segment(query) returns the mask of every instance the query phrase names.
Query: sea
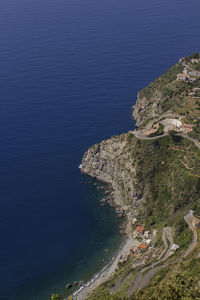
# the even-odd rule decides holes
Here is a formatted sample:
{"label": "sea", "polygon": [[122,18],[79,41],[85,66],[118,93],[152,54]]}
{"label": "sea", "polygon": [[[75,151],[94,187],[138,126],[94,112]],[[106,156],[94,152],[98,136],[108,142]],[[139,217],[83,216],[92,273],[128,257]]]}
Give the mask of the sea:
{"label": "sea", "polygon": [[100,207],[100,201],[104,196],[103,192],[95,186],[100,184],[80,172],[79,166],[84,152],[92,145],[110,137],[133,129],[132,108],[136,101],[138,91],[164,72],[180,58],[200,50],[200,0],[194,0],[55,0],[0,0],[0,7],[0,300],[48,300],[53,291],[67,296],[65,285],[78,280],[87,281],[100,271],[111,259],[124,240],[119,231],[121,221],[116,216],[114,209],[108,206]]}

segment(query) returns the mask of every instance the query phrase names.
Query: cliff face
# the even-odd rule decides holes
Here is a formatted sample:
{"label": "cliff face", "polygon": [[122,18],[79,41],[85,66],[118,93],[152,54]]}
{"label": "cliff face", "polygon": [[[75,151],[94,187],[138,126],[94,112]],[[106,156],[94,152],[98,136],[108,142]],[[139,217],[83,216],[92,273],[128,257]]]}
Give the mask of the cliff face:
{"label": "cliff face", "polygon": [[167,100],[164,96],[161,91],[156,90],[150,99],[144,96],[139,92],[137,98],[136,104],[133,108],[133,118],[135,119],[136,123],[137,126],[141,126],[145,121],[156,117],[162,113],[163,109],[163,103],[167,101]]}
{"label": "cliff face", "polygon": [[[132,203],[134,202],[132,201],[138,197],[137,193],[134,187],[136,182],[135,169],[134,163],[131,154],[128,144],[129,134],[122,134],[124,135],[115,136],[111,138],[93,146],[85,153],[82,162],[82,166],[81,171],[101,181],[111,184],[113,189],[113,197],[116,206],[119,206],[126,210],[131,202]],[[133,139],[135,138],[131,133]]]}

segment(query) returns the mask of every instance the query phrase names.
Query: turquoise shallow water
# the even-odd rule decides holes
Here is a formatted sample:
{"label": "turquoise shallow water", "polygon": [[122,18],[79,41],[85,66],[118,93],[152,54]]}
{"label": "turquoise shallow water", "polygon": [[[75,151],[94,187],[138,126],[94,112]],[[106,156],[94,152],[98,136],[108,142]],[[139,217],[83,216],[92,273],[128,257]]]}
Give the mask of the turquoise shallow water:
{"label": "turquoise shallow water", "polygon": [[[131,117],[131,108],[136,99],[137,91],[163,72],[181,57],[200,50],[199,31],[200,27],[199,18],[200,4],[199,0],[151,0],[110,0],[106,1],[58,0],[1,0],[0,7],[0,170],[0,299],[28,299],[45,300],[54,288],[61,292],[64,284],[75,278],[88,278],[105,264],[101,260],[105,258],[104,248],[113,249],[108,255],[112,256],[121,242],[118,227],[118,222],[112,209],[99,207],[99,200],[102,196],[92,185],[88,184],[88,178],[80,174],[78,167],[84,152],[89,146],[113,135],[127,131],[135,127]],[[83,259],[87,261],[86,265],[82,264]]]}

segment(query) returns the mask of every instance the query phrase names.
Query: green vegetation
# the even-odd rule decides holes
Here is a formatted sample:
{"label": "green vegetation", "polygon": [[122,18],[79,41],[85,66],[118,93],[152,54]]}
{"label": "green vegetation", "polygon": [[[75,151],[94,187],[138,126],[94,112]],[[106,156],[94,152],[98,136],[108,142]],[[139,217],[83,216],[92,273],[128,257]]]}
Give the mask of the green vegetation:
{"label": "green vegetation", "polygon": [[200,60],[200,54],[197,52],[196,52],[190,56],[187,57],[186,60],[190,67],[195,70],[200,71],[200,61],[196,62],[191,62],[192,59],[195,59]]}
{"label": "green vegetation", "polygon": [[[145,205],[144,209],[146,217],[146,224],[153,225],[170,218],[173,215],[182,209],[196,202],[199,197],[200,187],[200,170],[192,169],[192,165],[200,166],[200,151],[186,140],[180,137],[173,136],[171,132],[170,137],[166,136],[161,139],[152,141],[137,141],[134,151],[135,164],[137,165],[137,170],[136,174],[137,178],[137,183],[141,191],[145,196]],[[149,191],[146,194],[145,191]]]}
{"label": "green vegetation", "polygon": [[174,242],[179,245],[180,248],[179,249],[177,252],[178,256],[179,255],[181,251],[186,249],[192,240],[192,233],[184,219],[184,216],[181,214],[179,214],[176,218],[174,223],[173,223],[175,231],[174,238]]}
{"label": "green vegetation", "polygon": [[173,96],[174,92],[175,91],[168,86],[171,82],[172,82],[176,80],[176,77],[178,73],[182,72],[184,67],[179,63],[172,67],[165,73],[156,79],[146,87],[139,91],[139,97],[147,97],[145,98],[150,99],[154,96],[155,92],[158,94],[158,92],[161,92],[163,96],[169,97],[170,98]]}
{"label": "green vegetation", "polygon": [[52,294],[50,298],[50,300],[62,300],[62,297],[58,294]]}
{"label": "green vegetation", "polygon": [[194,259],[186,264],[183,263],[176,266],[173,271],[169,271],[167,275],[167,280],[163,284],[159,284],[162,277],[162,273],[158,275],[150,287],[143,291],[138,291],[136,295],[130,298],[130,300],[147,300],[145,299],[154,300],[175,300],[181,299],[185,300],[194,299],[200,299],[200,281],[195,279],[199,277],[200,271],[198,265],[200,261]]}
{"label": "green vegetation", "polygon": [[200,54],[197,52],[193,53],[193,54],[186,57],[186,61],[188,62],[192,59],[196,59],[200,58]]}
{"label": "green vegetation", "polygon": [[200,61],[198,63],[194,63],[190,66],[195,70],[200,71]]}
{"label": "green vegetation", "polygon": [[200,123],[198,122],[194,128],[192,132],[189,133],[189,136],[199,141],[200,141]]}

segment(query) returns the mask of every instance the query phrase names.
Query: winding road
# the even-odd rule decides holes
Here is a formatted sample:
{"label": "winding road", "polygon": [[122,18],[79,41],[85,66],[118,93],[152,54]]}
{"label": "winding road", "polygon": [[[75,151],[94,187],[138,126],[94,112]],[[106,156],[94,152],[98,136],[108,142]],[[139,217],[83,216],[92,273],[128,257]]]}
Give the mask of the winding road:
{"label": "winding road", "polygon": [[[132,285],[127,291],[128,296],[132,295],[138,288],[143,288],[149,284],[152,278],[160,269],[169,265],[169,263],[160,266],[156,266],[161,262],[165,261],[172,253],[171,248],[173,241],[171,234],[171,228],[167,227],[163,229],[162,235],[162,239],[164,244],[164,248],[162,252],[158,258],[157,262],[155,262],[150,266],[145,267],[140,270],[137,274]],[[191,214],[187,214],[184,218],[187,223],[193,234],[193,239],[191,243],[185,252],[182,256],[184,258],[188,256],[192,251],[196,245],[197,241],[197,233],[196,228],[194,224],[194,220],[199,220]],[[149,122],[143,130],[133,132],[136,138],[144,140],[154,140],[159,139],[167,135],[167,133],[158,136],[152,137],[148,137],[144,136],[143,132],[150,129],[152,127],[153,123],[158,121],[164,117],[172,117],[171,115],[164,115],[156,120]],[[191,141],[200,149],[200,143],[196,140],[182,133],[177,133],[177,135],[187,139]],[[173,116],[180,119],[181,117],[177,115],[173,115]],[[169,248],[167,242],[167,238],[170,243]]]}
{"label": "winding road", "polygon": [[[142,268],[137,274],[132,285],[131,285],[127,291],[128,296],[132,295],[137,289],[142,288],[149,284],[150,281],[152,277],[158,270],[161,266],[155,267],[161,262],[165,261],[171,254],[171,247],[173,243],[172,233],[170,227],[164,227],[162,233],[162,240],[164,245],[164,249],[163,250],[159,256],[157,261],[153,263],[149,266]],[[149,271],[144,275],[142,274],[147,271]],[[168,245],[167,239],[168,240],[170,244]]]}
{"label": "winding road", "polygon": [[[136,138],[144,140],[154,140],[158,139],[163,138],[163,137],[169,135],[166,133],[164,133],[160,135],[153,137],[148,137],[143,134],[144,131],[148,130],[152,127],[153,123],[157,122],[161,119],[165,117],[166,118],[172,117],[176,118],[175,117],[180,119],[181,117],[182,116],[175,115],[171,115],[165,114],[167,115],[163,115],[159,118],[157,120],[151,121],[146,125],[145,129],[137,131],[131,131],[131,133],[135,135]],[[200,149],[200,142],[192,138],[185,134],[177,132],[177,135],[187,139],[191,141]]]}
{"label": "winding road", "polygon": [[[163,229],[162,238],[164,245],[164,249],[159,257],[158,256],[158,261],[154,263],[150,266],[145,267],[138,272],[133,283],[129,289],[127,291],[128,296],[132,295],[136,290],[141,289],[147,286],[150,282],[153,276],[161,269],[168,266],[171,263],[166,263],[162,265],[158,266],[157,265],[166,260],[172,254],[171,249],[172,243],[173,245],[173,240],[171,234],[171,228],[167,227]],[[193,239],[191,243],[185,252],[182,256],[182,259],[186,257],[192,252],[196,245],[197,241],[197,231],[194,222],[196,220],[200,221],[191,214],[187,214],[184,218],[187,223],[193,234]],[[166,237],[166,236],[170,243],[169,248],[167,244]],[[163,252],[165,253],[164,257],[162,259]],[[172,263],[174,263],[178,262],[177,260]],[[167,248],[168,247],[168,250],[166,250]],[[143,273],[146,272],[145,274]]]}
{"label": "winding road", "polygon": [[190,245],[186,251],[185,252],[183,256],[184,258],[188,256],[189,252],[190,254],[192,250],[193,250],[196,245],[197,241],[197,231],[195,226],[194,223],[195,220],[200,221],[192,215],[191,214],[187,214],[184,218],[192,232],[193,232],[193,239]]}

